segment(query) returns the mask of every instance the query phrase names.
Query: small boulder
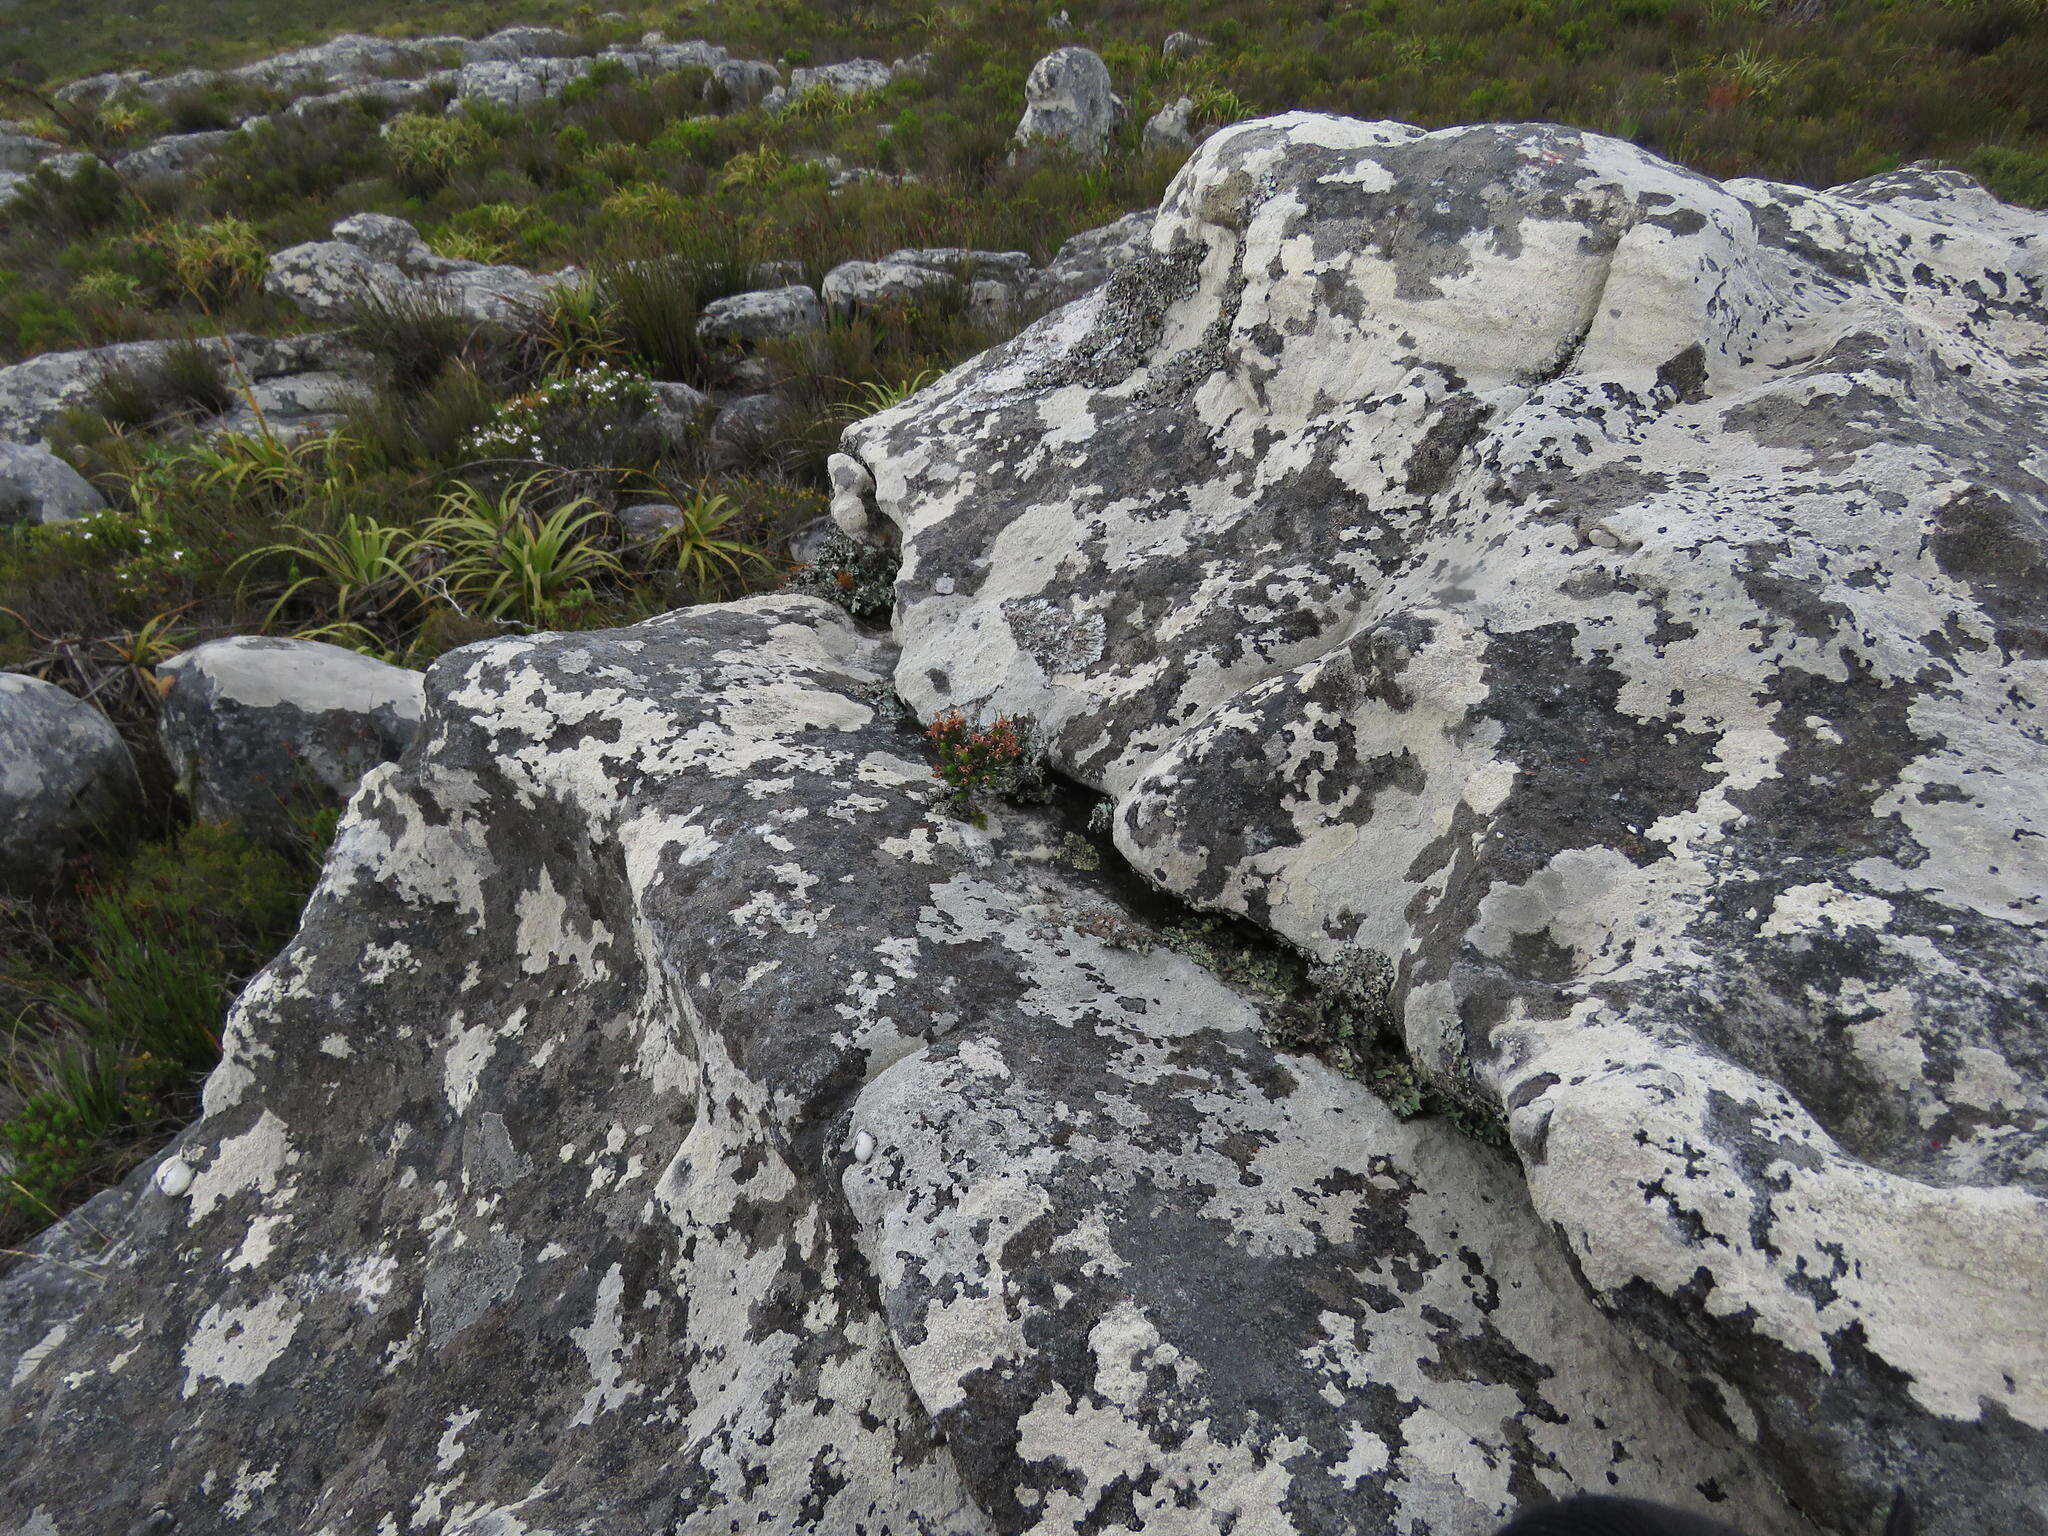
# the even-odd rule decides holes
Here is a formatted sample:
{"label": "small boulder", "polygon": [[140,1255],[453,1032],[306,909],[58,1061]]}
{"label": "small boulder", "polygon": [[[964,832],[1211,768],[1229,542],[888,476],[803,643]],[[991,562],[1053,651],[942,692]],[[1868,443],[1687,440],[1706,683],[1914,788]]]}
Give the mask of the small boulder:
{"label": "small boulder", "polygon": [[1195,141],[1189,124],[1194,104],[1190,97],[1184,96],[1163,107],[1146,122],[1143,132],[1143,148],[1149,153],[1181,152],[1192,148]]}
{"label": "small boulder", "polygon": [[699,339],[712,344],[752,345],[768,340],[816,332],[825,328],[825,310],[816,292],[806,285],[794,284],[778,288],[737,294],[711,302],[701,313],[697,327]]}
{"label": "small boulder", "polygon": [[15,524],[49,524],[71,521],[106,508],[106,503],[99,491],[70,465],[43,447],[0,441],[0,526]]}
{"label": "small boulder", "polygon": [[429,258],[433,254],[413,224],[395,216],[366,212],[349,216],[336,223],[332,230],[332,238],[359,249],[374,260],[397,264]]}
{"label": "small boulder", "polygon": [[740,397],[725,405],[714,420],[709,436],[709,445],[714,462],[723,467],[735,467],[757,461],[766,453],[793,414],[789,402],[775,393],[765,392]]}
{"label": "small boulder", "polygon": [[1046,147],[1092,160],[1103,155],[1116,122],[1119,105],[1106,64],[1094,51],[1080,47],[1064,47],[1042,58],[1033,68],[1026,82],[1026,108],[1014,136],[1018,148],[1013,157]]}
{"label": "small boulder", "polygon": [[648,418],[665,439],[671,442],[685,442],[696,434],[713,407],[712,397],[687,384],[673,381],[657,381],[650,384],[655,400]]}
{"label": "small boulder", "polygon": [[66,857],[122,832],[138,798],[138,780],[127,746],[113,725],[101,712],[48,682],[18,674],[0,673],[0,890],[25,894],[49,878]]}
{"label": "small boulder", "polygon": [[652,543],[670,531],[683,525],[685,518],[682,509],[671,503],[649,502],[620,508],[616,514],[621,531],[629,542],[636,544]]}
{"label": "small boulder", "polygon": [[830,520],[843,532],[853,539],[867,539],[873,531],[872,505],[876,482],[871,471],[857,459],[845,453],[834,453],[828,460],[827,468],[832,488],[829,512]]}
{"label": "small boulder", "polygon": [[30,172],[46,160],[61,152],[61,146],[41,137],[8,129],[0,132],[0,171],[19,173]]}
{"label": "small boulder", "polygon": [[397,758],[418,731],[423,701],[423,675],[318,641],[240,635],[209,642],[162,663],[157,671],[169,684],[159,725],[163,746],[201,818],[231,822],[256,835],[279,837],[289,832],[291,809],[307,799],[345,801],[369,767]]}
{"label": "small boulder", "polygon": [[728,60],[714,66],[705,88],[706,105],[725,110],[735,110],[756,105],[782,84],[782,73],[774,64],[755,60]]}
{"label": "small boulder", "polygon": [[991,283],[1016,292],[1028,284],[1032,272],[1027,253],[936,248],[899,250],[877,260],[844,262],[827,273],[821,288],[825,307],[834,318],[843,318],[859,310],[885,308],[927,302],[951,290],[962,290],[979,310],[995,302],[995,296],[981,285]]}

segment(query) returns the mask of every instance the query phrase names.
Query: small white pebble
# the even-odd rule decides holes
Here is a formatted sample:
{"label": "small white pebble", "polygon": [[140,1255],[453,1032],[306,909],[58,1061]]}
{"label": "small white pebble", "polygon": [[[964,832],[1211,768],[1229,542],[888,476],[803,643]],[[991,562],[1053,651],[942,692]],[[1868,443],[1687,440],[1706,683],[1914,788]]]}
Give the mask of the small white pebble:
{"label": "small white pebble", "polygon": [[866,1164],[872,1157],[875,1150],[875,1142],[873,1136],[864,1130],[857,1134],[853,1147],[853,1156],[856,1162]]}
{"label": "small white pebble", "polygon": [[156,1171],[154,1178],[155,1186],[166,1196],[176,1197],[184,1194],[190,1187],[193,1181],[193,1169],[181,1158],[173,1157],[163,1162]]}

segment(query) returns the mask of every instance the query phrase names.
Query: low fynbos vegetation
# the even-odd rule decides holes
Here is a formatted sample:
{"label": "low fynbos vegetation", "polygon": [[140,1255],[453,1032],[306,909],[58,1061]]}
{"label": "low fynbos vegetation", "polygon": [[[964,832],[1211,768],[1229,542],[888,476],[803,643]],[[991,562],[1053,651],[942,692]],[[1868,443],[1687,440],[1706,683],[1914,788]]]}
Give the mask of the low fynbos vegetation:
{"label": "low fynbos vegetation", "polygon": [[306,814],[295,847],[257,843],[226,827],[184,824],[130,856],[91,860],[59,900],[0,904],[0,1006],[9,1014],[0,1075],[0,1244],[16,1241],[153,1150],[193,1116],[199,1082],[218,1058],[220,1024],[235,989],[289,937],[331,831],[332,815]]}

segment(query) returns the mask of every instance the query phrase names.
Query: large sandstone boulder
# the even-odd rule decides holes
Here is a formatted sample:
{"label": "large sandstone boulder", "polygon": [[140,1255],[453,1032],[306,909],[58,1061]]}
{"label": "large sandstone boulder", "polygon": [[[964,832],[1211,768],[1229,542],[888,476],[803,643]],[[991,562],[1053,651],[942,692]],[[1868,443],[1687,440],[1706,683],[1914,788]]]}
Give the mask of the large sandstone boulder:
{"label": "large sandstone boulder", "polygon": [[1102,875],[1050,857],[1063,829],[1046,814],[1003,812],[976,828],[937,805],[919,741],[886,694],[891,657],[816,599],[776,598],[688,611],[623,631],[486,642],[435,667],[422,737],[402,765],[374,770],[351,807],[300,935],[236,1005],[200,1120],[163,1161],[78,1218],[95,1233],[93,1284],[72,1282],[70,1227],[2,1283],[0,1527],[72,1536],[167,1530],[711,1533],[1292,1532],[1320,1536],[1474,1536],[1521,1502],[1581,1486],[1655,1495],[1783,1536],[1808,1530],[1582,1295],[1504,1158],[1435,1121],[1401,1123],[1361,1085],[1263,1044],[1257,1008],[1133,920]]}
{"label": "large sandstone boulder", "polygon": [[324,642],[241,635],[207,642],[158,666],[158,675],[168,681],[159,726],[164,749],[199,815],[269,837],[288,836],[293,813],[307,803],[346,801],[368,769],[399,756],[418,731],[422,696],[422,675]]}
{"label": "large sandstone boulder", "polygon": [[1592,1295],[1758,1451],[1802,1506],[1845,1533],[1875,1530],[1897,1484],[1915,1492],[1929,1536],[2042,1529],[2048,1502],[2048,729],[2048,494],[2039,445],[2048,406],[2047,216],[2003,206],[1959,174],[1911,170],[1823,193],[1753,181],[1716,184],[1619,142],[1556,127],[1490,126],[1440,131],[1295,114],[1213,137],[1173,183],[1146,253],[1099,291],[848,434],[845,449],[874,475],[873,513],[902,532],[897,685],[918,711],[1007,712],[1039,723],[1058,769],[1114,798],[1116,843],[1148,878],[1200,905],[1245,915],[1327,963],[1391,961],[1393,1011],[1413,1060],[1447,1091],[1506,1118],[1535,1202]]}
{"label": "large sandstone boulder", "polygon": [[112,166],[120,175],[132,181],[174,179],[188,174],[212,159],[235,137],[236,130],[208,130],[198,132],[166,136],[115,159]]}
{"label": "large sandstone boulder", "polygon": [[1120,104],[1114,93],[1108,69],[1101,57],[1085,47],[1063,47],[1037,61],[1026,80],[1026,108],[1014,135],[1020,155],[1050,148],[1086,159],[1099,158],[1105,150],[1119,114]]}
{"label": "large sandstone boulder", "polygon": [[107,507],[102,494],[73,467],[49,451],[37,446],[0,441],[0,528],[12,524],[45,524],[71,521]]}
{"label": "large sandstone boulder", "polygon": [[19,674],[0,672],[0,893],[23,895],[51,877],[66,857],[119,841],[138,802],[138,781],[128,748],[111,722],[95,708],[52,684]]}

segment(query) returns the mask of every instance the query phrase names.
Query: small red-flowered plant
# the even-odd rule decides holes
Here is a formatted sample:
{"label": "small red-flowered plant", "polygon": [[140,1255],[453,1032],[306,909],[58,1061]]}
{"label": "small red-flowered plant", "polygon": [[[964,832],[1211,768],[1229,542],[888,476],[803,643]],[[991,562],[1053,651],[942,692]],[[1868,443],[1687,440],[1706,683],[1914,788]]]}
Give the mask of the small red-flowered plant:
{"label": "small red-flowered plant", "polygon": [[1001,793],[1017,782],[1026,766],[1026,748],[1022,733],[1012,719],[1001,715],[986,727],[976,727],[957,709],[934,719],[925,733],[936,755],[935,776],[950,789],[957,804],[967,808],[978,796]]}

